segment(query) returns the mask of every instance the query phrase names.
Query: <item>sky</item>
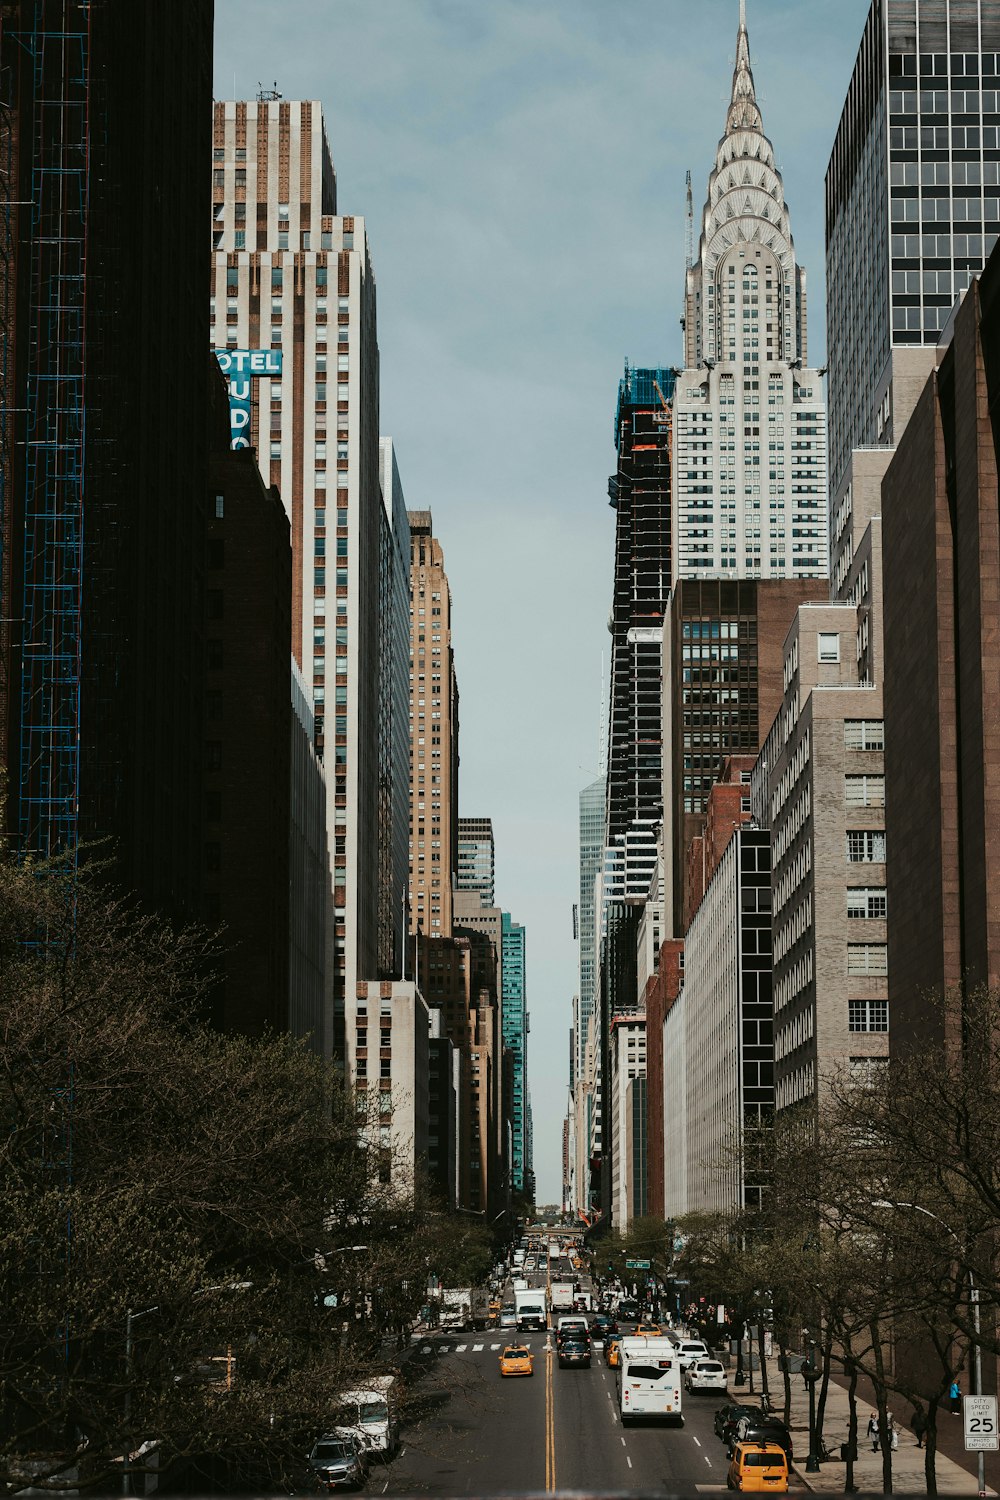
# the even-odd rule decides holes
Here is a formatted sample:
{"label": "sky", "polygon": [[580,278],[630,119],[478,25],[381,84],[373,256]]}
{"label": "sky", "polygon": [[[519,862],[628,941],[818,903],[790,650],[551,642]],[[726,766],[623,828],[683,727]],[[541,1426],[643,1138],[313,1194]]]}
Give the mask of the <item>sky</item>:
{"label": "sky", "polygon": [[[578,794],[599,770],[602,676],[607,674],[614,534],[606,477],[614,470],[613,416],[623,364],[679,364],[685,245],[685,171],[692,170],[696,231],[729,97],[738,19],[738,0],[216,0],[215,96],[254,99],[260,86],[321,102],[338,180],[338,212],[365,216],[377,286],[381,380],[380,431],[394,440],[407,507],[432,510],[453,595],[453,636],[460,695],[460,814],[494,819],[498,903],[527,926],[529,1065],[538,1202],[557,1202],[561,1192],[561,1131],[567,1103],[569,1031],[579,966],[570,910],[578,898]],[[784,181],[798,259],[808,272],[810,363],[825,364],[822,182],[870,0],[747,0],[748,25],[758,98]]]}

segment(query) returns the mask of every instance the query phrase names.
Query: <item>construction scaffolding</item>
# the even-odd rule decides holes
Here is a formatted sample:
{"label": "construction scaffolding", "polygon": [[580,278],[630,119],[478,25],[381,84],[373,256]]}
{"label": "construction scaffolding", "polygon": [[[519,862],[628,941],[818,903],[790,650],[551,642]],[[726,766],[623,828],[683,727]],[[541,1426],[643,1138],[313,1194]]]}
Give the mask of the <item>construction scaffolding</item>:
{"label": "construction scaffolding", "polygon": [[20,665],[20,790],[19,841],[22,854],[75,853],[78,832],[86,412],[86,278],[90,151],[90,5],[84,0],[35,0],[24,9],[33,19],[15,38],[30,58],[31,106],[20,111],[26,137],[20,144],[30,163],[29,319],[24,331],[26,428],[23,499],[23,636]]}

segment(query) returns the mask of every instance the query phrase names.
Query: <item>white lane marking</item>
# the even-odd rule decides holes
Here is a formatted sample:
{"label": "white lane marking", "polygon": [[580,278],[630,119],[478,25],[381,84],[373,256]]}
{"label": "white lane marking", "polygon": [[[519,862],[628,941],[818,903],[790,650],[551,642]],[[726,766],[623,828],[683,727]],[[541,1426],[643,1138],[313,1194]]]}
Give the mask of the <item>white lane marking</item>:
{"label": "white lane marking", "polygon": [[500,1350],[501,1345],[498,1343],[494,1343],[490,1346],[492,1351]]}
{"label": "white lane marking", "polygon": [[626,1441],[624,1436],[621,1436],[621,1441],[623,1446],[626,1446]]}
{"label": "white lane marking", "polygon": [[484,1348],[484,1344],[479,1343],[473,1345],[473,1352],[482,1352]]}
{"label": "white lane marking", "polygon": [[632,1462],[631,1458],[627,1454],[627,1463],[630,1469],[632,1468]]}
{"label": "white lane marking", "polygon": [[705,1456],[705,1460],[707,1464],[711,1467],[712,1465],[711,1459],[706,1455]]}
{"label": "white lane marking", "polygon": [[466,1352],[468,1345],[463,1343],[455,1346],[455,1352]]}
{"label": "white lane marking", "polygon": [[692,1434],[693,1440],[697,1446],[701,1447],[702,1446],[698,1438]]}

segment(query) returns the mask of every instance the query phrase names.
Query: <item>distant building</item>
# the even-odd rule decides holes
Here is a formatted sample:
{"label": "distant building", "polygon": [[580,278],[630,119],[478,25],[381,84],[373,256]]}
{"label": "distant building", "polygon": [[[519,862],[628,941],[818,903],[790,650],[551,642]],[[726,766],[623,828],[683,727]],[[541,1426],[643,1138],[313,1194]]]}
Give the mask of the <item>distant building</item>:
{"label": "distant building", "polygon": [[784,639],[800,602],[827,600],[829,586],[821,579],[704,579],[678,579],[664,631],[663,660],[664,727],[663,798],[667,929],[674,936],[683,935],[685,916],[693,907],[686,892],[688,847],[703,834],[710,793],[729,755],[756,755],[780,707]]}
{"label": "distant building", "polygon": [[408,516],[411,536],[411,668],[410,707],[411,777],[409,900],[411,929],[442,938],[452,935],[453,874],[456,868],[458,831],[459,699],[451,639],[451,597],[441,544],[434,534],[430,511],[411,511]]}
{"label": "distant building", "polygon": [[357,1033],[356,1065],[371,1105],[366,1125],[379,1159],[380,1180],[412,1191],[416,1176],[426,1163],[429,1143],[430,1017],[428,1007],[413,981],[359,981],[355,1000]]}
{"label": "distant building", "polygon": [[509,1052],[512,1071],[512,1112],[511,1125],[512,1139],[511,1184],[515,1193],[524,1191],[527,1150],[526,1132],[528,1020],[526,989],[526,935],[524,926],[514,921],[505,911],[502,917],[501,991],[502,995],[502,1034],[505,1053]]}
{"label": "distant building", "polygon": [[488,818],[460,818],[458,820],[457,849],[457,863],[455,873],[455,885],[457,890],[479,892],[485,906],[492,907],[495,901],[495,851],[492,821]]}
{"label": "distant building", "polygon": [[294,1036],[309,1036],[313,1049],[326,1058],[332,1055],[332,1012],[328,1003],[326,973],[331,941],[332,887],[327,833],[326,784],[323,767],[315,752],[312,707],[296,661],[291,657],[291,786],[289,843],[289,1029]]}

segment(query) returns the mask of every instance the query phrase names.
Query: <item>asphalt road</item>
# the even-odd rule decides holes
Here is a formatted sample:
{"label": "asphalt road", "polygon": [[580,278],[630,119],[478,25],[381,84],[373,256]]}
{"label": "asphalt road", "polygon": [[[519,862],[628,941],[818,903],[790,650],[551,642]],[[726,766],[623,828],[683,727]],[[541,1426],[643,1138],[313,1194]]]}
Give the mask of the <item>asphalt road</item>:
{"label": "asphalt road", "polygon": [[500,1348],[514,1336],[508,1330],[478,1334],[446,1334],[415,1340],[407,1367],[408,1419],[404,1426],[402,1452],[386,1470],[374,1470],[367,1486],[370,1493],[458,1496],[553,1490],[635,1490],[692,1493],[725,1489],[727,1461],[724,1447],[713,1434],[713,1415],[723,1396],[685,1396],[683,1428],[657,1424],[621,1426],[617,1410],[614,1375],[597,1352],[590,1369],[559,1369],[554,1352],[545,1352],[555,1337],[540,1332],[521,1337],[536,1357],[532,1378],[500,1378],[498,1360]]}

